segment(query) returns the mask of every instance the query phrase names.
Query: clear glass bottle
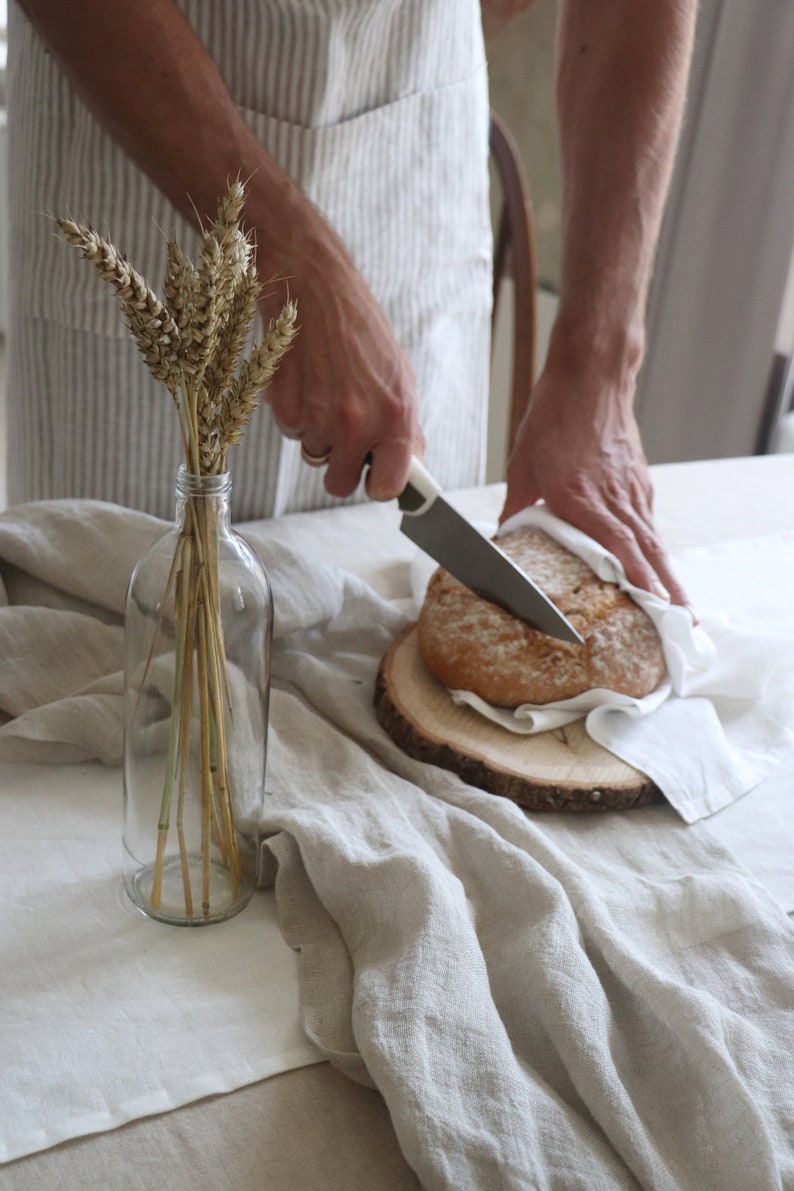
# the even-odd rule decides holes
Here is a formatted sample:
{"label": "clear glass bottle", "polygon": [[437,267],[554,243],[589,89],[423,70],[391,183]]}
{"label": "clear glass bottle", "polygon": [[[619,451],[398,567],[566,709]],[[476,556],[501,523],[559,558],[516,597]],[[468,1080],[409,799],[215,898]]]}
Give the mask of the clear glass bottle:
{"label": "clear glass bottle", "polygon": [[270,585],[263,565],[245,541],[230,527],[230,476],[196,476],[181,467],[177,479],[175,525],[138,560],[129,584],[125,619],[125,689],[123,873],[126,890],[137,907],[155,919],[172,924],[199,925],[228,919],[248,904],[256,884],[266,762],[273,609]]}

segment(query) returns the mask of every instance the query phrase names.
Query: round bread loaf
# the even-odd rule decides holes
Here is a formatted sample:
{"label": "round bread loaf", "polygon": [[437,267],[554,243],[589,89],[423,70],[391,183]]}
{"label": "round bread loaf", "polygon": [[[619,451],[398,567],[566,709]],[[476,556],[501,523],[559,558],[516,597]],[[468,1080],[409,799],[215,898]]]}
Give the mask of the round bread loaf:
{"label": "round bread loaf", "polygon": [[564,642],[533,629],[494,604],[479,597],[440,568],[430,581],[418,623],[418,642],[421,655],[431,672],[448,688],[472,691],[494,706],[515,707],[525,703],[546,704],[570,698],[595,688],[605,688],[639,698],[655,690],[666,670],[660,638],[648,615],[614,584],[599,579],[589,566],[541,531],[528,527],[500,537],[498,545],[531,577],[563,613],[584,639],[582,645]]}

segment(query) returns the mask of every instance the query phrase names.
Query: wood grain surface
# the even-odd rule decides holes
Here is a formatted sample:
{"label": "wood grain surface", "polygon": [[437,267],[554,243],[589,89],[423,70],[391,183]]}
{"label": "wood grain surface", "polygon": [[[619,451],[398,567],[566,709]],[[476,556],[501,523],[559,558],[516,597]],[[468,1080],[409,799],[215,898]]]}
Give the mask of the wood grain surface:
{"label": "wood grain surface", "polygon": [[529,736],[517,735],[489,721],[470,708],[455,705],[448,692],[427,669],[419,653],[415,625],[411,625],[394,642],[382,660],[376,684],[375,703],[380,724],[408,755],[455,772],[467,783],[536,811],[586,812],[626,809],[662,799],[653,781],[590,739],[581,720],[562,728]]}

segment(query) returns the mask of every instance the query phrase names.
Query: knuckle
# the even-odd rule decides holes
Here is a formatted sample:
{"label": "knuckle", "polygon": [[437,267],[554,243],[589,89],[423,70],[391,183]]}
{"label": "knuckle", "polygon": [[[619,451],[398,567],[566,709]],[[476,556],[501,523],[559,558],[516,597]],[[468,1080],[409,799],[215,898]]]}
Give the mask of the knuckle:
{"label": "knuckle", "polygon": [[621,521],[617,521],[611,528],[611,536],[614,541],[625,547],[635,546],[637,541],[635,533],[632,528]]}
{"label": "knuckle", "polygon": [[369,421],[366,410],[359,402],[347,400],[342,403],[336,413],[337,424],[342,436],[345,441],[357,440],[366,434]]}

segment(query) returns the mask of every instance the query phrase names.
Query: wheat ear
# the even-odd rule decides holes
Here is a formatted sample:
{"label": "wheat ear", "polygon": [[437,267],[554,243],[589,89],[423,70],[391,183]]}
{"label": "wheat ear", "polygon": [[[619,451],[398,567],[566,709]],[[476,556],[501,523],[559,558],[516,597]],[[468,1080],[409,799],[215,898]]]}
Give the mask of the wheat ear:
{"label": "wheat ear", "polygon": [[239,442],[258,402],[259,395],[273,375],[280,359],[289,348],[296,333],[297,304],[293,301],[288,301],[277,318],[271,321],[265,339],[253,351],[249,359],[244,362],[237,377],[233,381],[222,403],[220,430],[224,459],[226,448]]}
{"label": "wheat ear", "polygon": [[108,241],[91,227],[68,220],[58,220],[58,226],[68,243],[81,249],[83,254],[99,271],[102,277],[113,285],[120,299],[128,325],[152,374],[173,392],[179,382],[178,363],[180,333],[172,317],[131,263]]}

